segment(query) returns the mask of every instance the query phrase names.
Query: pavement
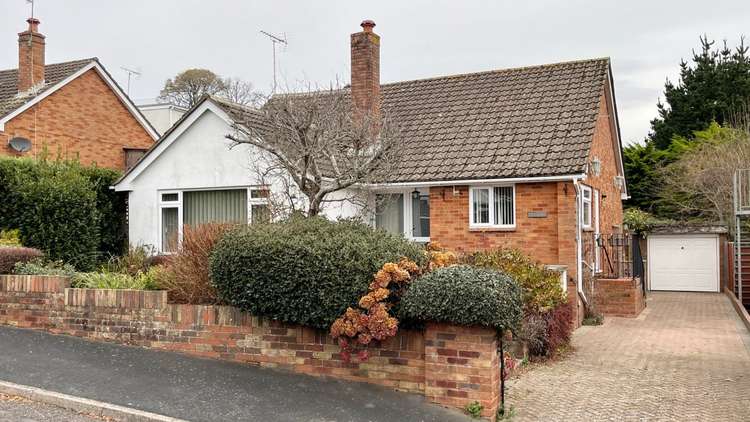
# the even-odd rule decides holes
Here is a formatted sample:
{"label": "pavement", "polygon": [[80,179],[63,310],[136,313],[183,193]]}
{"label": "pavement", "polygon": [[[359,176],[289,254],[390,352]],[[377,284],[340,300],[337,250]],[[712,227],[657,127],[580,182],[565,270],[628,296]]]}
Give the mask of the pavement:
{"label": "pavement", "polygon": [[63,422],[96,422],[107,421],[107,419],[78,413],[73,411],[52,405],[36,402],[22,397],[0,394],[0,422],[46,422],[50,421]]}
{"label": "pavement", "polygon": [[661,292],[650,292],[646,310],[636,319],[608,317],[602,326],[580,328],[573,335],[574,354],[561,361],[537,366],[509,383],[507,402],[513,410],[515,421],[750,421],[750,335],[724,294]]}
{"label": "pavement", "polygon": [[[300,375],[278,370],[186,356],[174,353],[90,341],[68,336],[58,336],[38,331],[0,327],[0,380],[43,389],[192,421],[314,421],[319,422],[350,421],[468,421],[468,417],[459,412],[428,403],[419,395],[403,393],[373,385]],[[54,418],[40,420],[67,420]]]}

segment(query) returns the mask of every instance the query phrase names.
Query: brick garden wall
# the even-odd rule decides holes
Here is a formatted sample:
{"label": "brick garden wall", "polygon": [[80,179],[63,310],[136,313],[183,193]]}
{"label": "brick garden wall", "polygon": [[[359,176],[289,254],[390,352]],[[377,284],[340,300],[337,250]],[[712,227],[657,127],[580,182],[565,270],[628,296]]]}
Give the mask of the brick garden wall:
{"label": "brick garden wall", "polygon": [[[93,69],[88,71],[37,104],[6,123],[4,132],[0,132],[0,137],[3,141],[0,147],[0,155],[25,156],[38,156],[46,149],[52,158],[60,154],[64,157],[73,158],[79,157],[81,162],[86,165],[95,163],[102,167],[123,170],[125,166],[125,156],[124,147],[147,149],[155,142],[103,80]],[[16,136],[23,136],[32,141],[32,151],[19,155],[7,145],[7,140]]]}
{"label": "brick garden wall", "polygon": [[597,279],[595,282],[594,298],[597,311],[606,316],[637,317],[645,307],[645,300],[641,280],[638,278],[633,279],[629,278],[621,279]]}
{"label": "brick garden wall", "polygon": [[425,395],[430,401],[450,407],[462,408],[475,400],[485,405],[484,416],[494,418],[499,400],[499,358],[494,330],[480,327],[464,327],[442,324],[428,324],[424,332],[401,330],[397,336],[370,350],[370,358],[364,362],[344,362],[339,356],[339,348],[327,332],[253,316],[231,307],[168,304],[166,292],[115,290],[71,289],[66,278],[35,276],[0,276],[0,324],[45,330],[57,334],[65,334],[91,339],[179,352],[191,355],[290,370],[298,373],[371,383]]}

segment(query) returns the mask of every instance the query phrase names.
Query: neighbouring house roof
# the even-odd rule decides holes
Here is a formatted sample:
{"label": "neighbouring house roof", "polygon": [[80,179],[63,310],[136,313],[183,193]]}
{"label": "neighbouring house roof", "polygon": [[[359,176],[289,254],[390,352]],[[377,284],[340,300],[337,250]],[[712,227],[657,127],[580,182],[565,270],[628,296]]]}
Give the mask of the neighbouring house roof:
{"label": "neighbouring house roof", "polygon": [[726,225],[721,224],[684,222],[671,222],[667,223],[661,223],[654,225],[649,229],[648,234],[666,234],[670,235],[689,234],[724,234],[728,233],[728,229]]}
{"label": "neighbouring house roof", "polygon": [[97,60],[96,57],[47,65],[45,67],[45,84],[39,89],[21,96],[18,95],[18,69],[0,70],[0,118],[8,114],[42,93],[75,73],[92,62]]}
{"label": "neighbouring house roof", "polygon": [[45,65],[45,83],[38,88],[19,95],[18,90],[18,69],[0,70],[0,131],[3,131],[3,124],[20,112],[66,85],[70,81],[76,79],[78,74],[94,68],[125,106],[153,139],[157,139],[158,135],[156,131],[101,64],[98,59],[94,57],[60,63]]}
{"label": "neighbouring house roof", "polygon": [[[526,178],[579,175],[584,173],[591,146],[602,97],[607,89],[612,89],[609,58],[595,59],[457,75],[385,84],[381,86],[382,108],[399,127],[405,142],[401,160],[388,183]],[[142,163],[199,105],[208,100],[220,108],[231,120],[263,126],[263,112],[214,97],[206,97],[184,115],[141,159]],[[614,138],[619,156],[619,133],[613,133]],[[615,132],[619,131],[614,110]],[[137,164],[120,181],[137,169]]]}

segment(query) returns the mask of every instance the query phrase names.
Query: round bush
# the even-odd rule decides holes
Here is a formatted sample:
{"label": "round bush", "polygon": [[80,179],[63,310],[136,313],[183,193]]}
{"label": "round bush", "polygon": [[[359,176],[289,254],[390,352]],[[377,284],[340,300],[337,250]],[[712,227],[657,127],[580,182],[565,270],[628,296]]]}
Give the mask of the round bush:
{"label": "round bush", "polygon": [[0,247],[0,274],[12,274],[15,266],[18,263],[25,263],[42,257],[43,253],[37,249],[24,247]]}
{"label": "round bush", "polygon": [[467,326],[480,325],[504,330],[507,329],[516,330],[522,318],[522,291],[518,284],[507,275],[493,270],[461,265],[437,269],[414,281],[402,298],[399,314],[402,318],[423,321],[447,322]]}
{"label": "round bush", "polygon": [[210,274],[221,300],[256,315],[268,316],[278,320],[327,329],[350,306],[354,306],[362,295],[366,293],[374,274],[387,262],[397,262],[402,256],[423,264],[426,257],[422,248],[401,238],[353,221],[332,222],[322,218],[295,218],[285,222],[245,227],[229,231],[216,245],[210,259]]}

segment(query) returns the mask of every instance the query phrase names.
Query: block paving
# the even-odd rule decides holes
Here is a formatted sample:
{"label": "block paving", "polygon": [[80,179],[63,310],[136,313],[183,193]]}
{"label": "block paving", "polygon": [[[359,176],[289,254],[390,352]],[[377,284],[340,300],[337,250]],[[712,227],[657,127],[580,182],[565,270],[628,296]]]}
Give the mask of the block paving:
{"label": "block paving", "polygon": [[507,403],[514,408],[514,421],[750,421],[750,335],[740,321],[726,296],[722,294],[700,293],[650,292],[647,299],[647,307],[638,318],[608,317],[603,326],[579,328],[573,336],[574,354],[564,360],[534,368],[509,384]]}

